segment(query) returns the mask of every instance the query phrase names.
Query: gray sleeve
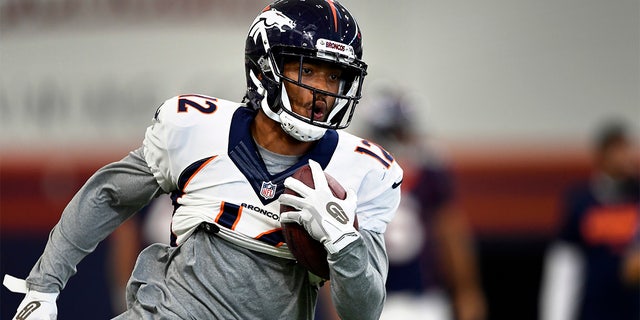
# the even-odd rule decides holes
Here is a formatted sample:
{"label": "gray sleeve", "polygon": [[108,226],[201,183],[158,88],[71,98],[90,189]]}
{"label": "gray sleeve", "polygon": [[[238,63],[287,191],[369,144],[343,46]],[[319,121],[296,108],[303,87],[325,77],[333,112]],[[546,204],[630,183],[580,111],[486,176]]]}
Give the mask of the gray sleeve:
{"label": "gray sleeve", "polygon": [[58,292],[62,290],[70,277],[75,274],[77,264],[122,223],[155,197],[160,194],[161,190],[144,159],[142,148],[131,152],[123,159],[105,166],[97,171],[85,184],[72,199],[64,210],[59,221],[50,233],[48,241],[43,253],[32,269],[27,279],[29,289],[44,292]]}
{"label": "gray sleeve", "polygon": [[331,293],[333,302],[339,314],[342,319],[379,319],[383,308],[383,304],[386,296],[385,284],[388,270],[388,260],[385,247],[383,234],[365,230],[360,230],[362,237],[348,246],[341,252],[329,256]]}

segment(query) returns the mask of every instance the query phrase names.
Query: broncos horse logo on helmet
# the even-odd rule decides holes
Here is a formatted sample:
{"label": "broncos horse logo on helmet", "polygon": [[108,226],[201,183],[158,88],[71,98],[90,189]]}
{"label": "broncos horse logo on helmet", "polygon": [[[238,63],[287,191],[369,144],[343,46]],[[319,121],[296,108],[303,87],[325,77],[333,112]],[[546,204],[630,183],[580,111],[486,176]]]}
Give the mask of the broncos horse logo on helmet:
{"label": "broncos horse logo on helmet", "polygon": [[[246,103],[254,108],[261,108],[269,118],[280,123],[285,132],[300,141],[312,141],[320,139],[327,129],[343,129],[349,125],[356,105],[361,95],[362,82],[366,74],[367,65],[362,61],[362,46],[360,30],[353,16],[338,2],[329,0],[282,0],[267,6],[254,21],[249,31],[245,48],[245,64],[247,84]],[[299,80],[283,76],[283,66],[286,61],[299,61],[301,69],[303,62],[327,62],[339,67],[342,71],[342,76],[339,93],[323,91],[303,83]],[[335,98],[335,103],[331,107],[328,117],[321,121],[295,113],[289,101],[284,80],[312,91],[315,100],[317,95],[331,96]]]}

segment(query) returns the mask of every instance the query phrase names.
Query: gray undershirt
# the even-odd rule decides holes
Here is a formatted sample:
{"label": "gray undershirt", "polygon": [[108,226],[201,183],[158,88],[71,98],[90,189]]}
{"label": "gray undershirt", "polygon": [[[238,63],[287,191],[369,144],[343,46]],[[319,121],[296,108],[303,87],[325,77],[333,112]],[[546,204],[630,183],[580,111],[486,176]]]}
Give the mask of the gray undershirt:
{"label": "gray undershirt", "polygon": [[283,155],[272,152],[261,146],[256,142],[256,144],[259,153],[262,158],[265,165],[269,173],[272,175],[279,173],[287,169],[295,164],[301,157],[297,155]]}

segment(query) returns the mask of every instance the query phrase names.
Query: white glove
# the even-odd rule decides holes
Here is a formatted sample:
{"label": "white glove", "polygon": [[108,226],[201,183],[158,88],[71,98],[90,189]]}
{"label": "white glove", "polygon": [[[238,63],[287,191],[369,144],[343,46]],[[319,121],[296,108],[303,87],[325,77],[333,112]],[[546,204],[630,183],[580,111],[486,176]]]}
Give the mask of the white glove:
{"label": "white glove", "polygon": [[356,193],[349,188],[346,198],[342,200],[334,196],[331,191],[324,173],[319,164],[313,160],[309,160],[315,189],[310,188],[297,179],[290,177],[283,182],[285,186],[300,195],[282,194],[279,198],[280,203],[294,208],[298,210],[281,213],[281,223],[295,222],[303,226],[312,237],[321,242],[329,253],[337,253],[349,244],[358,239],[360,235],[353,226],[356,206]]}
{"label": "white glove", "polygon": [[16,320],[56,320],[57,316],[57,311],[56,300],[59,293],[46,293],[30,290],[22,301],[18,307],[17,312],[13,319]]}
{"label": "white glove", "polygon": [[20,304],[17,309],[16,315],[11,319],[16,320],[56,320],[57,316],[57,309],[56,300],[59,294],[60,293],[45,293],[32,290],[26,290],[26,283],[24,280],[13,277],[9,275],[5,275],[3,283],[9,290],[19,293],[26,293],[25,297]]}

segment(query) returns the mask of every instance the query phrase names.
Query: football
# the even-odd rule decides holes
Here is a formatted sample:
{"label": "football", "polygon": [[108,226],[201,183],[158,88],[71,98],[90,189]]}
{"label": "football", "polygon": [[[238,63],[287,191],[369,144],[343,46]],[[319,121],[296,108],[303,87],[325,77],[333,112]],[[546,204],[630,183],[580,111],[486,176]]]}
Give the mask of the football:
{"label": "football", "polygon": [[[329,280],[330,276],[329,268],[327,260],[327,253],[322,243],[316,240],[298,223],[282,223],[282,231],[288,247],[300,265],[301,265],[314,274],[325,279]],[[315,188],[310,165],[304,165],[295,172],[292,177],[302,182],[311,188]],[[331,176],[325,173],[329,187],[335,197],[342,199],[346,199],[346,192],[342,186]],[[280,205],[280,212],[286,212],[294,209],[288,206]],[[298,194],[291,190],[285,187],[284,193],[291,194]],[[358,229],[357,216],[354,219],[354,228]]]}

